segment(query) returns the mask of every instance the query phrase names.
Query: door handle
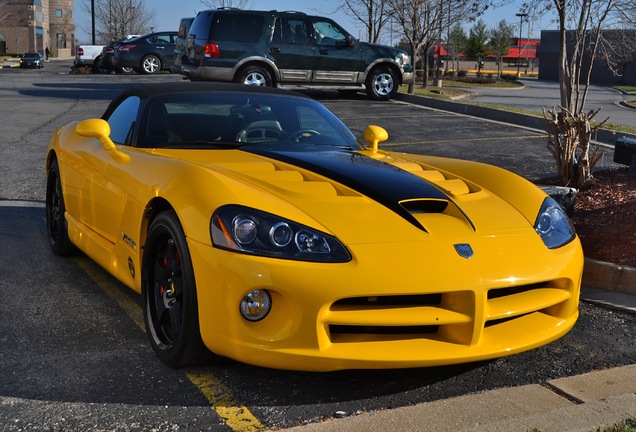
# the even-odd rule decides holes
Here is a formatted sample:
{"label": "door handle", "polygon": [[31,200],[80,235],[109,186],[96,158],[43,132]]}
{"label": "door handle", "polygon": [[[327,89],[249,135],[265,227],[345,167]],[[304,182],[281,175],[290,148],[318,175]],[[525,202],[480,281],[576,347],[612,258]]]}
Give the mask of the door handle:
{"label": "door handle", "polygon": [[276,47],[272,47],[271,49],[270,47],[270,52],[273,53],[280,53],[280,48]]}

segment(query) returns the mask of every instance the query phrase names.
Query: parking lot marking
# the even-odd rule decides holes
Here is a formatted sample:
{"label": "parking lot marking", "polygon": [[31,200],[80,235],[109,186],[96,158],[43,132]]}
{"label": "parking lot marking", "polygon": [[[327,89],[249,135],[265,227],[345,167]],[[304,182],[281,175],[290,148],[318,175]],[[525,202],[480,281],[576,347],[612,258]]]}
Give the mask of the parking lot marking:
{"label": "parking lot marking", "polygon": [[380,147],[391,147],[407,145],[433,144],[437,144],[461,142],[497,141],[523,140],[534,139],[547,139],[549,135],[544,135],[511,136],[494,137],[472,138],[470,140],[462,139],[429,140],[425,141],[401,142],[382,143]]}
{"label": "parking lot marking", "polygon": [[208,400],[216,412],[226,423],[233,431],[242,432],[255,432],[263,430],[264,426],[260,422],[249,410],[247,407],[238,405],[220,382],[211,373],[190,371],[185,374],[191,382],[196,385]]}
{"label": "parking lot marking", "polygon": [[75,261],[96,284],[111,298],[115,301],[118,305],[133,321],[145,334],[146,330],[142,310],[138,304],[134,302],[132,298],[124,293],[113,281],[112,277],[107,274],[103,269],[89,259],[88,257],[83,256],[81,257],[76,257]]}
{"label": "parking lot marking", "polygon": [[[183,370],[186,376],[199,390],[207,399],[216,413],[233,431],[242,432],[257,432],[265,428],[246,406],[238,405],[228,390],[210,372],[198,372]],[[77,265],[123,310],[144,333],[146,332],[142,308],[130,296],[125,294],[110,275],[85,256],[74,258]]]}

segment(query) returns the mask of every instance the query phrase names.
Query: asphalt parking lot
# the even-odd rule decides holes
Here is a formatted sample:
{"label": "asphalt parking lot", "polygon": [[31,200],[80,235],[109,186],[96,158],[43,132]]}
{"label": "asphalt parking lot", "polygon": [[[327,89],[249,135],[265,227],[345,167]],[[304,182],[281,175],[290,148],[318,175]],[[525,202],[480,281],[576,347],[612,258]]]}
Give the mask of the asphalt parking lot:
{"label": "asphalt parking lot", "polygon": [[[522,354],[493,361],[456,366],[389,371],[349,371],[319,374],[281,371],[253,367],[225,359],[197,368],[174,370],[161,365],[151,350],[144,332],[139,298],[82,255],[67,259],[51,255],[46,240],[43,205],[45,148],[52,133],[65,121],[99,116],[117,92],[134,83],[179,80],[178,76],[67,75],[68,65],[49,65],[42,71],[0,70],[0,116],[3,120],[0,150],[0,239],[3,245],[0,314],[0,361],[4,366],[0,379],[0,425],[3,430],[253,430],[282,428],[355,413],[395,408],[498,388],[541,383],[554,379],[636,362],[636,315],[581,303],[581,316],[575,328],[563,338],[547,346]],[[316,95],[359,135],[367,124],[377,124],[388,129],[390,140],[381,146],[395,150],[463,158],[496,164],[534,180],[551,175],[554,164],[545,146],[544,133],[395,102],[375,103],[360,97],[341,99],[331,94]],[[609,148],[601,165],[611,166]]]}

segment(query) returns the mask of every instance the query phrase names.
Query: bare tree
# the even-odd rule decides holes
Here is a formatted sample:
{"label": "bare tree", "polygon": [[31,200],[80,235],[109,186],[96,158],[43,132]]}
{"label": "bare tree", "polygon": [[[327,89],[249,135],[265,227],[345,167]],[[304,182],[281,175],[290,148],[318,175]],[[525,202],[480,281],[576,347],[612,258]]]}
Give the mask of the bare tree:
{"label": "bare tree", "polygon": [[466,51],[468,39],[466,34],[461,24],[456,24],[452,29],[448,37],[446,46],[448,59],[447,64],[448,69],[450,61],[456,63],[453,67],[455,71],[459,71],[459,63],[460,55]]}
{"label": "bare tree", "polygon": [[201,3],[207,7],[214,9],[217,8],[229,8],[248,9],[250,6],[250,0],[201,0]]}
{"label": "bare tree", "polygon": [[[95,30],[99,40],[103,43],[107,43],[113,40],[119,40],[130,34],[144,34],[150,32],[155,24],[155,11],[147,6],[146,0],[103,0],[94,2]],[[91,13],[91,2],[85,0],[81,7],[90,15]]]}
{"label": "bare tree", "polygon": [[488,44],[490,52],[496,56],[497,60],[497,75],[501,77],[502,63],[502,57],[507,54],[511,45],[511,41],[513,37],[513,27],[504,20],[501,20],[495,29],[490,30],[490,40]]}
{"label": "bare tree", "polygon": [[[451,24],[473,19],[480,15],[492,2],[488,0],[458,0],[454,1],[442,0],[385,0],[392,16],[400,25],[412,59],[416,63],[417,55],[421,54],[424,65],[424,84],[426,88],[429,67],[428,52],[434,44],[441,42],[443,31],[450,29]],[[414,83],[410,83],[408,93],[414,93]]]}
{"label": "bare tree", "polygon": [[[402,28],[404,35],[412,61],[416,62],[417,57],[421,52],[424,65],[424,85],[427,86],[428,68],[429,70],[428,57],[428,52],[434,43],[439,37],[441,31],[440,26],[441,17],[444,11],[442,0],[386,0],[392,12],[392,15]],[[408,89],[409,94],[413,94],[415,87],[414,83],[410,83]]]}
{"label": "bare tree", "polygon": [[367,36],[367,41],[374,43],[378,43],[380,39],[381,31],[391,18],[390,14],[387,11],[387,0],[344,0],[343,4],[338,7],[337,11],[341,10],[361,23],[366,30]]}
{"label": "bare tree", "polygon": [[0,0],[0,26],[4,26],[5,24],[10,22],[10,20],[14,14],[10,7],[10,6],[16,2],[13,0]]}
{"label": "bare tree", "polygon": [[592,179],[593,168],[600,159],[602,154],[598,148],[591,149],[591,139],[607,119],[599,123],[592,123],[601,108],[585,111],[592,69],[602,47],[606,44],[603,35],[613,13],[632,3],[632,0],[536,0],[527,5],[531,14],[551,8],[556,15],[559,35],[559,61],[560,107],[543,111],[546,122],[546,129],[549,135],[548,148],[556,161],[558,176],[562,185],[571,185],[580,188]]}

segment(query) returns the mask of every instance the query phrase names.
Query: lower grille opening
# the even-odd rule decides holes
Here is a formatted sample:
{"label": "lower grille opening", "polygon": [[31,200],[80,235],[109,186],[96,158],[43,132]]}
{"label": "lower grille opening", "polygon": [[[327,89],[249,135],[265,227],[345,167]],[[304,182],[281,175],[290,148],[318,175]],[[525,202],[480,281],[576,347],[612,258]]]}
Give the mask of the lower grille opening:
{"label": "lower grille opening", "polygon": [[484,326],[486,328],[494,326],[501,324],[518,319],[524,316],[529,315],[527,314],[522,314],[524,315],[519,315],[507,318],[500,319],[487,321]]}
{"label": "lower grille opening", "polygon": [[437,333],[439,326],[431,325],[433,326],[361,326],[339,325],[330,325],[329,330],[332,335],[337,334],[349,334],[382,335],[397,335],[406,334],[410,335],[427,334],[433,334]]}
{"label": "lower grille opening", "polygon": [[424,295],[406,295],[384,296],[360,297],[347,298],[336,301],[333,305],[337,308],[339,306],[427,306],[440,305],[442,298],[442,294],[426,294]]}
{"label": "lower grille opening", "polygon": [[494,299],[511,295],[525,292],[540,288],[546,287],[548,285],[545,283],[537,283],[533,284],[504,288],[492,289],[488,291],[488,299]]}

